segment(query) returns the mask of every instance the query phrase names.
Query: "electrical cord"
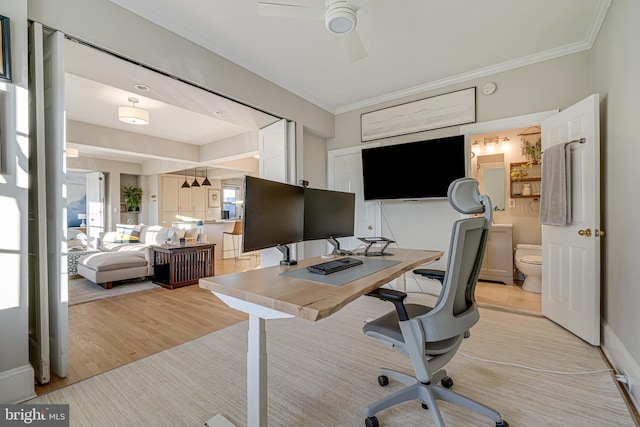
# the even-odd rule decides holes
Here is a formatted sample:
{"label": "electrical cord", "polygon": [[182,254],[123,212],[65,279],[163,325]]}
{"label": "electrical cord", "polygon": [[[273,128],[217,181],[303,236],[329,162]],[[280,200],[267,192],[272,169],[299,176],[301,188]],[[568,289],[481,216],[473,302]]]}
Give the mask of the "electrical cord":
{"label": "electrical cord", "polygon": [[[382,203],[379,201],[377,201],[381,214],[381,216],[391,235],[392,239],[397,247],[400,248],[398,241],[394,234],[390,223],[383,209]],[[435,295],[425,291],[418,280],[415,274],[411,270],[411,276],[415,282],[416,286],[417,286],[421,293],[429,295]],[[428,263],[422,265],[427,265],[437,261],[435,260]]]}
{"label": "electrical cord", "polygon": [[520,368],[537,372],[554,374],[563,375],[588,375],[607,372],[612,372],[614,369],[605,369],[590,371],[561,371],[547,370],[514,363],[497,361],[471,356],[463,352],[458,351],[458,355],[459,354],[468,359],[487,363],[491,363],[506,366],[510,366]]}

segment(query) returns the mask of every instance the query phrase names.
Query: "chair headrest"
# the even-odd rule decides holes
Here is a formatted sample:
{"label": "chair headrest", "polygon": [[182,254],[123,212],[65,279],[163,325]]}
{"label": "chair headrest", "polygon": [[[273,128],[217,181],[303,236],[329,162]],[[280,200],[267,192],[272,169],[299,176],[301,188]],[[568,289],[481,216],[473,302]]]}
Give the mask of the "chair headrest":
{"label": "chair headrest", "polygon": [[485,206],[482,200],[486,201],[486,197],[481,196],[479,190],[479,183],[475,179],[469,178],[461,178],[452,182],[448,189],[448,199],[452,207],[457,211],[463,214],[476,214],[485,212]]}

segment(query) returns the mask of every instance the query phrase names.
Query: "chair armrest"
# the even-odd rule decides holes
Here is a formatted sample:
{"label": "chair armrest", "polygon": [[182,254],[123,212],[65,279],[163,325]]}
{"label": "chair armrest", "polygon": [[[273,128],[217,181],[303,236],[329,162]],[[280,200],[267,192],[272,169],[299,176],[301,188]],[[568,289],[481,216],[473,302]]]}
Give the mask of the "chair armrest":
{"label": "chair armrest", "polygon": [[445,273],[443,270],[423,269],[417,269],[413,270],[414,275],[415,274],[421,275],[430,279],[438,280],[442,284],[443,284]]}
{"label": "chair armrest", "polygon": [[403,302],[407,295],[406,293],[390,289],[383,288],[379,288],[367,294],[368,296],[372,296],[380,299],[385,301],[389,301],[394,304],[400,321],[404,321],[409,320],[408,314]]}

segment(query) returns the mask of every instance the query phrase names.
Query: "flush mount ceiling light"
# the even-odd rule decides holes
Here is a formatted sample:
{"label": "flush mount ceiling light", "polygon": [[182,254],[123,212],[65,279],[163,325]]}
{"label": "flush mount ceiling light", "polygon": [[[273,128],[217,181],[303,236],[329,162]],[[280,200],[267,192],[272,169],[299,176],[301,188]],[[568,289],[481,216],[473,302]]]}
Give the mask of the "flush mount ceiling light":
{"label": "flush mount ceiling light", "polygon": [[351,8],[341,4],[340,1],[329,6],[325,14],[325,26],[330,32],[338,34],[346,34],[355,28],[357,21],[356,12]]}
{"label": "flush mount ceiling light", "polygon": [[133,97],[129,97],[128,101],[132,103],[131,107],[126,106],[122,106],[118,108],[118,114],[119,120],[125,123],[137,125],[147,125],[149,122],[149,113],[145,110],[135,107],[135,105],[139,100]]}

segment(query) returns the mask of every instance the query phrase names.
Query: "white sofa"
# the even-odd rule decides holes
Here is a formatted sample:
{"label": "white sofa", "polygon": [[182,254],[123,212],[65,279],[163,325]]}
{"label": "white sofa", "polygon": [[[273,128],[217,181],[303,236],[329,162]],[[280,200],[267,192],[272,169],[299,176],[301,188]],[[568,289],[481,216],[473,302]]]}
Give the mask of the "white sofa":
{"label": "white sofa", "polygon": [[198,229],[184,230],[159,226],[117,224],[115,232],[100,233],[99,248],[101,252],[82,258],[78,264],[77,273],[109,290],[112,286],[113,282],[150,276],[154,275],[154,257],[151,245],[165,244],[169,241],[177,241],[182,237],[195,241],[197,237]]}

